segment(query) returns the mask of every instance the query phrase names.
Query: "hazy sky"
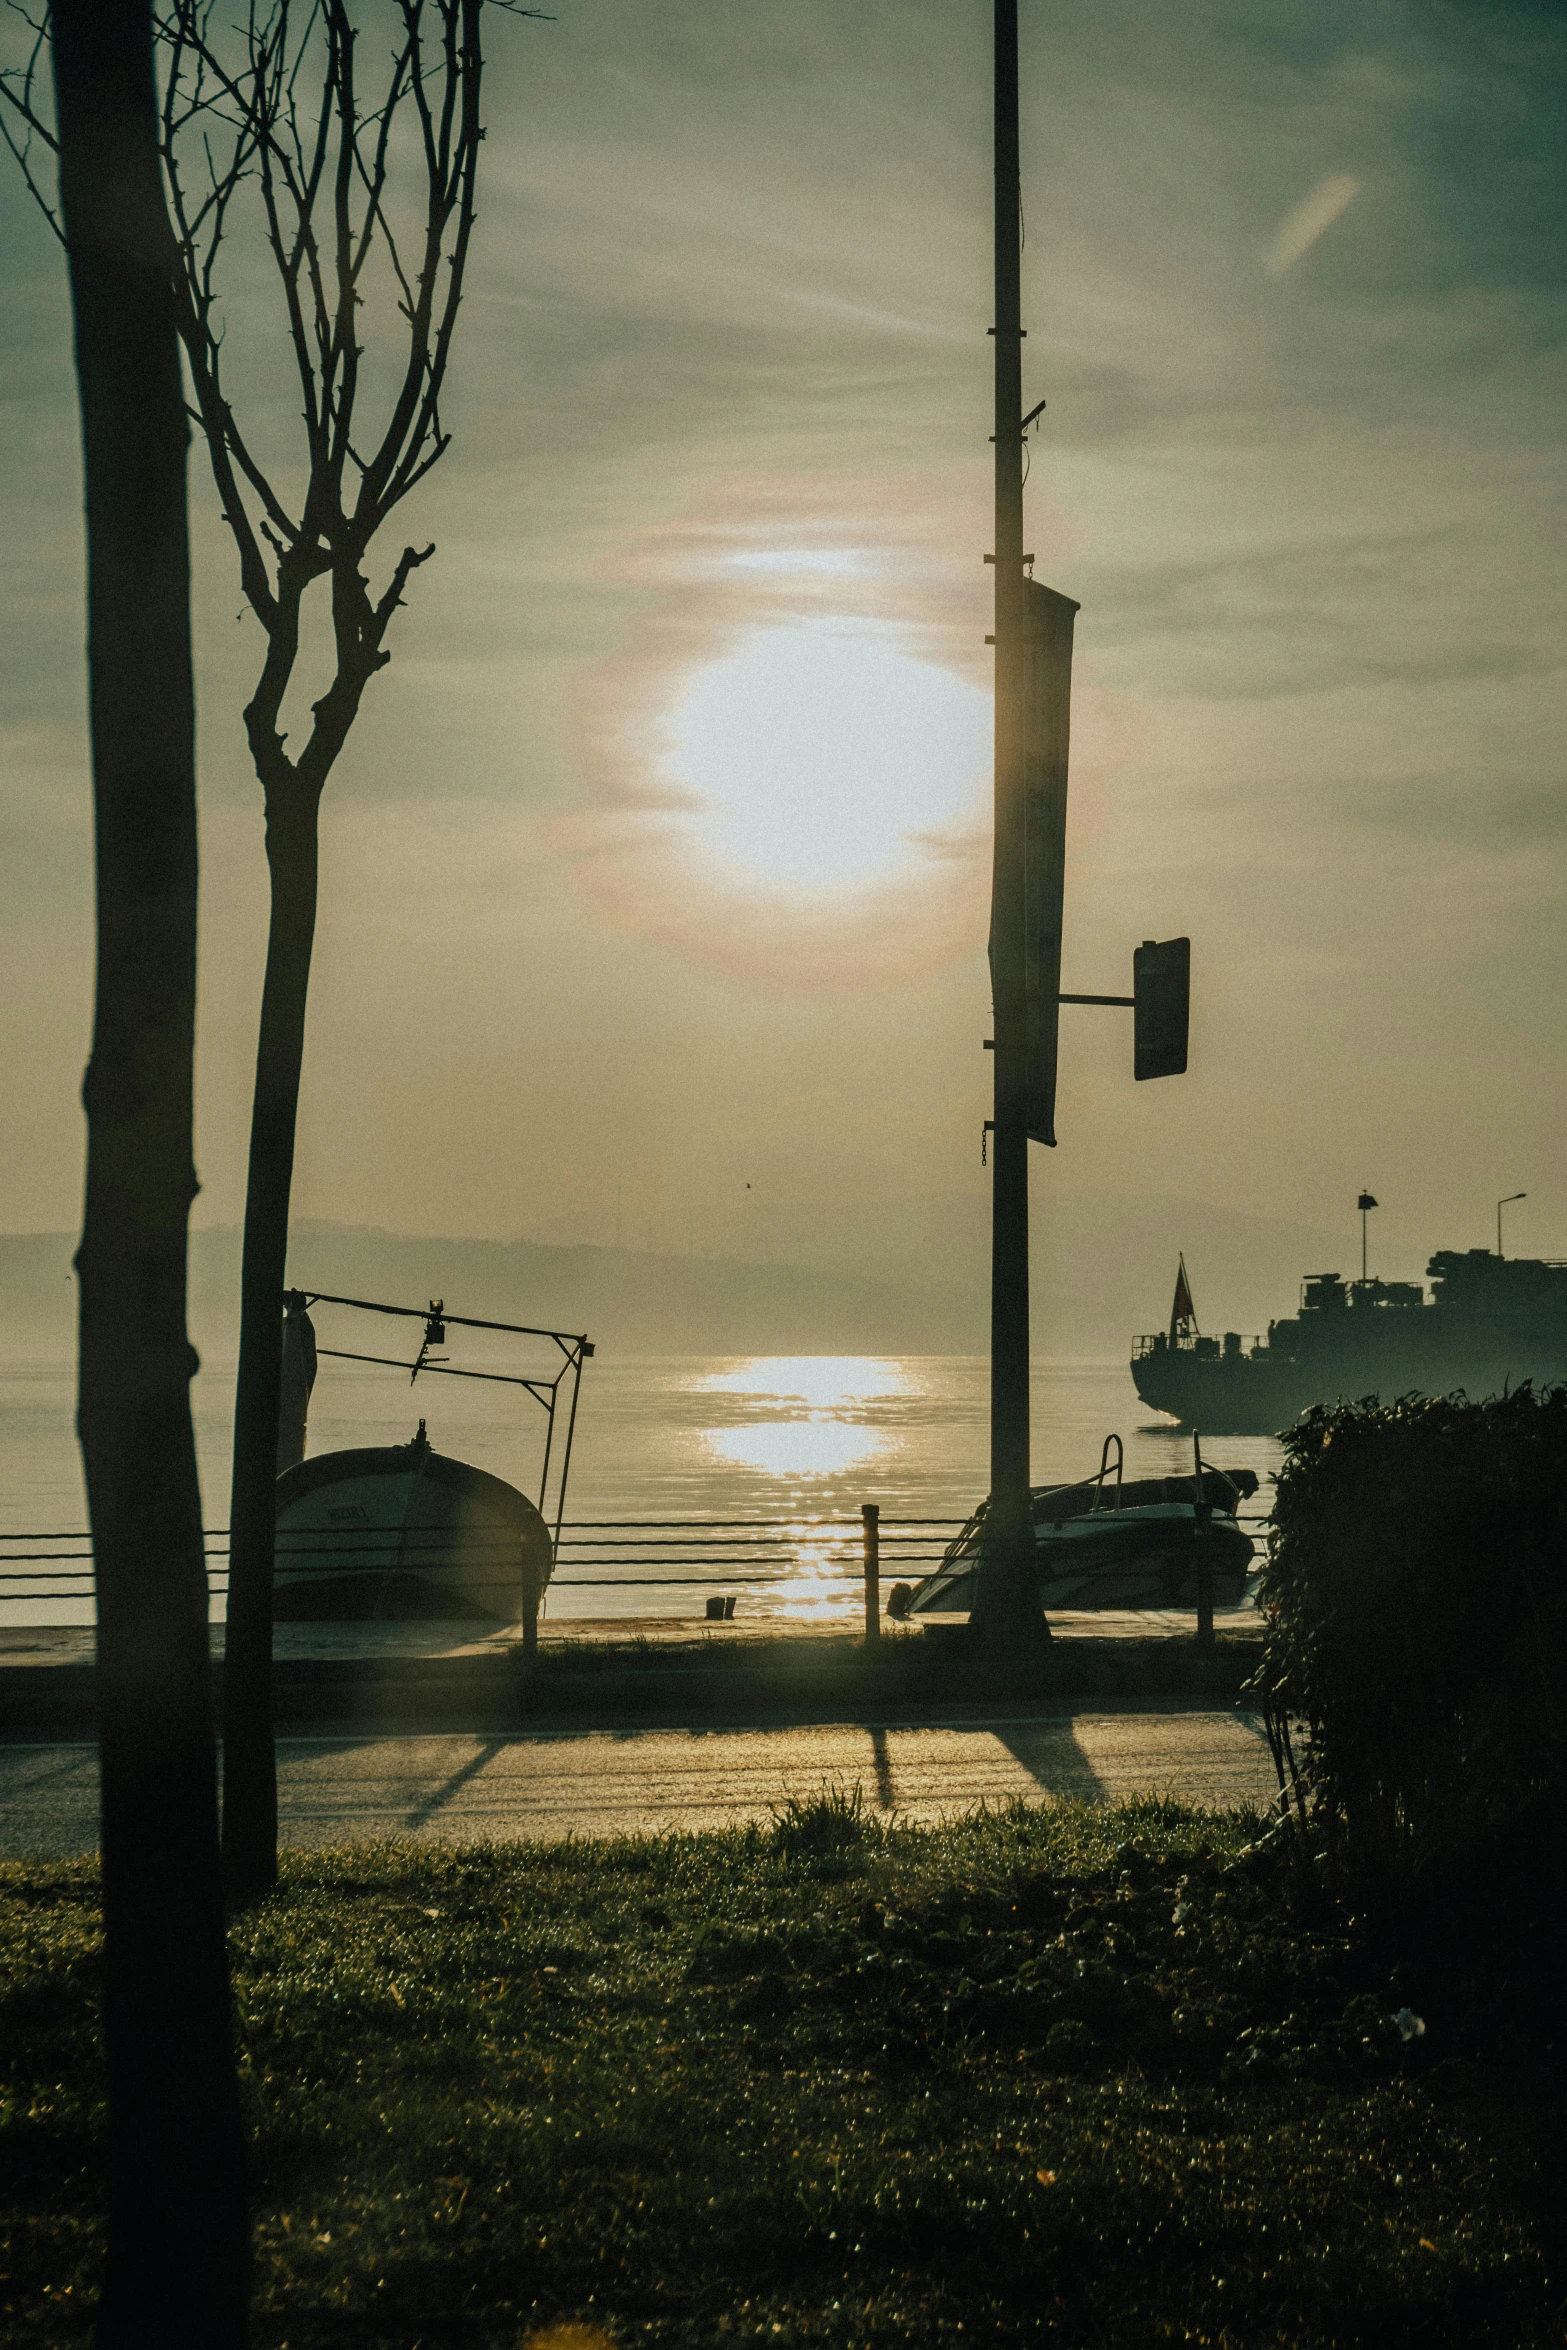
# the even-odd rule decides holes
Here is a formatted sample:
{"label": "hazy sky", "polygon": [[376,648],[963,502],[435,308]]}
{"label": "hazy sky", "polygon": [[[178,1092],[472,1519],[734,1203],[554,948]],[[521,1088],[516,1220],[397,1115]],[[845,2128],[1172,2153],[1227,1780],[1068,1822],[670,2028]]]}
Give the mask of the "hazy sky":
{"label": "hazy sky", "polygon": [[[325,859],[296,1196],[299,1212],[415,1231],[601,1240],[875,1259],[925,1214],[917,1277],[983,1226],[989,401],[988,9],[977,0],[558,0],[553,24],[492,19],[480,229],[447,404],[457,440],[383,551],[434,539],[325,804]],[[1079,601],[1065,983],[1121,991],[1138,939],[1190,932],[1195,1004],[1191,1076],[1134,1088],[1127,1014],[1067,1012],[1058,1151],[1035,1154],[1035,1195],[1159,1192],[1351,1233],[1357,1187],[1378,1193],[1383,1270],[1416,1273],[1434,1246],[1487,1244],[1497,1194],[1527,1189],[1508,1230],[1518,1252],[1567,1254],[1562,1105],[1564,93],[1567,15],[1506,0],[1023,0],[1026,398],[1049,398],[1027,497],[1038,575]],[[91,937],[76,426],[61,256],[5,173],[3,892],[4,1229],[65,1228],[77,1214]],[[195,450],[204,862],[199,1218],[239,1214],[264,912],[260,811],[238,721],[259,651]],[[236,248],[230,347],[279,433],[278,318],[254,243]]]}

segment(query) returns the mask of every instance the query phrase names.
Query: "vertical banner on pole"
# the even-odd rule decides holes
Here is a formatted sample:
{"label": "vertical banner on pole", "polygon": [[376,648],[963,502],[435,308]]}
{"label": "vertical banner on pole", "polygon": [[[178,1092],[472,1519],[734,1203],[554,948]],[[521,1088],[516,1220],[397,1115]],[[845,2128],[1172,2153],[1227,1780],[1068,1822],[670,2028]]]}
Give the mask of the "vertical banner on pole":
{"label": "vertical banner on pole", "polygon": [[1053,1147],[1061,973],[1071,668],[1076,602],[1031,579],[1024,581],[1024,642],[1021,701],[1024,813],[1026,995],[1028,1042],[1028,1133],[1033,1140]]}

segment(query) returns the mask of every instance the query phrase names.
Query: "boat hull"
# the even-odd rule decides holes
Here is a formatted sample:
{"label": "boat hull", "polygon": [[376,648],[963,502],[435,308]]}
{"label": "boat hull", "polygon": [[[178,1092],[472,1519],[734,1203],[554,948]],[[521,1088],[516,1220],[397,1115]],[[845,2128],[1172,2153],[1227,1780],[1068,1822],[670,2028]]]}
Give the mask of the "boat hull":
{"label": "boat hull", "polygon": [[1129,1368],[1142,1400],[1180,1425],[1213,1437],[1279,1435],[1312,1406],[1380,1398],[1385,1404],[1407,1394],[1442,1394],[1460,1390],[1479,1397],[1530,1381],[1542,1387],[1558,1381],[1567,1367],[1567,1355],[1430,1341],[1418,1347],[1395,1325],[1378,1344],[1362,1342],[1356,1351],[1333,1356],[1321,1345],[1309,1355],[1279,1356],[1270,1348],[1233,1356],[1200,1356],[1185,1347],[1166,1347],[1134,1357]]}
{"label": "boat hull", "polygon": [[[1145,1479],[1104,1492],[1095,1484],[1037,1490],[1032,1504],[1040,1602],[1046,1610],[1191,1609],[1199,1604],[1199,1579],[1206,1570],[1213,1605],[1234,1606],[1242,1600],[1256,1546],[1234,1518],[1235,1505],[1258,1488],[1254,1471],[1224,1472],[1205,1467],[1202,1491],[1208,1523],[1198,1526],[1196,1479]],[[980,1511],[949,1550],[940,1568],[915,1588],[901,1593],[896,1613],[912,1617],[969,1613],[974,1603],[984,1538],[984,1511]]]}
{"label": "boat hull", "polygon": [[533,1503],[505,1481],[416,1442],[409,1446],[362,1448],[317,1456],[285,1471],[278,1481],[274,1615],[278,1621],[463,1620],[495,1624],[517,1621],[523,1613],[527,1582],[542,1590],[552,1569],[549,1533]]}
{"label": "boat hull", "polygon": [[1204,1360],[1178,1349],[1134,1358],[1130,1369],[1141,1400],[1183,1427],[1214,1436],[1271,1436],[1283,1430],[1318,1398],[1312,1388],[1322,1384],[1300,1375],[1294,1363],[1271,1363],[1251,1357]]}

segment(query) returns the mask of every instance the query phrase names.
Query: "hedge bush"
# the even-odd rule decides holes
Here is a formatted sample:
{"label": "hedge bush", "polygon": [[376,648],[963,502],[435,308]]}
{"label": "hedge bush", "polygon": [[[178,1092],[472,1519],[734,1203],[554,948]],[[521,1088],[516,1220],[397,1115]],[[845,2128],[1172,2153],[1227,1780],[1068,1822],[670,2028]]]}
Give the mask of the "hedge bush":
{"label": "hedge bush", "polygon": [[1302,1771],[1314,1830],[1337,1877],[1367,1908],[1489,1925],[1503,1937],[1545,1928],[1564,1891],[1567,1802],[1567,1389],[1523,1389],[1482,1403],[1455,1396],[1313,1408],[1287,1435],[1275,1503],[1276,1538],[1262,1587],[1268,1633],[1258,1685],[1273,1712],[1308,1727]]}

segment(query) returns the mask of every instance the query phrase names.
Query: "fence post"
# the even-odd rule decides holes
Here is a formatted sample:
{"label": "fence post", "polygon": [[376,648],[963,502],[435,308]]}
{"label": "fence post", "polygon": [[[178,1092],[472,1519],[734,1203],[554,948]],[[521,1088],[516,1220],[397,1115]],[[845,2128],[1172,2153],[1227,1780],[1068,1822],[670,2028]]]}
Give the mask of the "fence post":
{"label": "fence post", "polygon": [[1211,1533],[1209,1526],[1205,1524],[1199,1528],[1197,1579],[1197,1646],[1203,1650],[1211,1650],[1214,1641]]}
{"label": "fence post", "polygon": [[865,1643],[869,1648],[879,1642],[880,1624],[879,1572],[879,1504],[864,1503],[861,1510],[863,1524],[864,1570]]}
{"label": "fence post", "polygon": [[1199,1436],[1194,1434],[1194,1458],[1195,1522],[1197,1557],[1197,1619],[1196,1640],[1198,1648],[1205,1651],[1212,1649],[1214,1636],[1211,1532],[1212,1506],[1206,1500]]}

